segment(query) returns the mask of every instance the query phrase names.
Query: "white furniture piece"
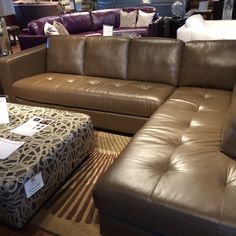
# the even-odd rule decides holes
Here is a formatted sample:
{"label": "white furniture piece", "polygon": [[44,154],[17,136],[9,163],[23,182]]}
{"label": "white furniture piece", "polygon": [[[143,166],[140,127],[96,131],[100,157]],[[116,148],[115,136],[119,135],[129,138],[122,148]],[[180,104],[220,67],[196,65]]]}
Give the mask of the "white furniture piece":
{"label": "white furniture piece", "polygon": [[184,25],[177,30],[177,39],[183,40],[185,42],[197,40],[215,40],[230,39],[228,40],[236,39],[236,20],[204,20],[201,15],[196,14],[189,17],[186,21]]}

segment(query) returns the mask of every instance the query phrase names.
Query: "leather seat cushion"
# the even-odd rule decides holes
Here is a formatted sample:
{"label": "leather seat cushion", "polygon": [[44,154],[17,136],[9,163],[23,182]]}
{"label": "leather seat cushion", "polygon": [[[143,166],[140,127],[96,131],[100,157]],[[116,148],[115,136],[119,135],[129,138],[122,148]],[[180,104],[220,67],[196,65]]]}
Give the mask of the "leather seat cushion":
{"label": "leather seat cushion", "polygon": [[52,73],[45,73],[16,81],[13,85],[13,87],[16,97],[30,101],[35,101],[43,103],[53,104],[102,111],[112,112],[122,114],[133,115],[143,117],[148,117],[167,99],[170,94],[174,91],[175,87],[168,85],[148,82],[130,81],[86,76]]}
{"label": "leather seat cushion", "polygon": [[231,92],[227,91],[186,87],[177,89],[170,97],[153,115],[144,126],[134,137],[120,156],[96,184],[93,194],[96,207],[102,212],[152,230],[158,229],[162,232],[172,235],[229,235],[236,230],[236,162],[220,151],[220,135],[226,112],[229,106]]}

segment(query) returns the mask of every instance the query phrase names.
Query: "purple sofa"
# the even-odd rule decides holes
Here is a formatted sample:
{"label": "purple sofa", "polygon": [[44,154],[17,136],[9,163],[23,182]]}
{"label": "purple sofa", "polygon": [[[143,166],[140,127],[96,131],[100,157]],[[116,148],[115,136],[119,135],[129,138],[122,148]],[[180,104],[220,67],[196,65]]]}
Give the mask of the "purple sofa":
{"label": "purple sofa", "polygon": [[[97,10],[89,12],[78,12],[60,15],[61,16],[50,16],[42,18],[29,22],[28,27],[22,30],[22,33],[18,35],[20,46],[22,50],[35,46],[46,43],[47,41],[47,37],[44,33],[44,26],[46,22],[52,24],[54,20],[62,23],[70,34],[76,34],[90,36],[98,35],[102,35],[103,24],[111,25],[115,26],[113,32],[116,33],[130,32],[139,34],[142,36],[150,36],[148,37],[158,36],[162,35],[163,27],[163,18],[158,18],[154,15],[153,21],[148,27],[124,28],[119,28],[120,24],[120,14],[121,8],[116,8],[114,9]],[[156,9],[154,7],[146,6],[142,6],[138,7],[127,7],[122,10],[128,12],[139,9],[145,12],[156,12]]]}

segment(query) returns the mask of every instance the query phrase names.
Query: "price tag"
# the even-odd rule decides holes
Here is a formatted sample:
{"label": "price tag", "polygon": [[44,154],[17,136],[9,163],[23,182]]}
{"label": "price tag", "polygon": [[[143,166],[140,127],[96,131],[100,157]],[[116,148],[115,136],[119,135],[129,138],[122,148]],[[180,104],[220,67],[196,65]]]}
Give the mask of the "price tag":
{"label": "price tag", "polygon": [[6,97],[0,97],[0,112],[1,110],[0,115],[0,123],[4,124],[9,123],[9,117],[7,104],[6,99]]}
{"label": "price tag", "polygon": [[103,25],[103,36],[112,36],[113,34],[113,26],[107,25]]}
{"label": "price tag", "polygon": [[19,135],[28,136],[32,136],[43,129],[47,127],[53,120],[48,118],[43,118],[35,116],[21,125],[17,127],[10,131],[12,132]]}
{"label": "price tag", "polygon": [[0,138],[0,159],[4,159],[3,160],[10,156],[13,153],[24,144],[24,142],[14,141],[12,141],[8,139]]}
{"label": "price tag", "polygon": [[41,172],[40,172],[32,178],[26,182],[24,186],[27,198],[31,198],[30,197],[44,186],[44,183],[42,177]]}

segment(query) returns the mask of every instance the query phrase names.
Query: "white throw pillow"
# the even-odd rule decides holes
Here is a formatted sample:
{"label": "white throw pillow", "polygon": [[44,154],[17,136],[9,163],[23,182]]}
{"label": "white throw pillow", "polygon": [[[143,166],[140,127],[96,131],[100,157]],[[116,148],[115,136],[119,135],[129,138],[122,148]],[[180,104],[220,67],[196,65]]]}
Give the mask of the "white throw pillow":
{"label": "white throw pillow", "polygon": [[53,25],[57,30],[60,35],[69,35],[69,34],[67,30],[64,26],[64,25],[59,22],[58,22],[54,20],[53,23]]}
{"label": "white throw pillow", "polygon": [[128,13],[129,12],[125,12],[121,10],[120,13],[120,25],[121,29],[123,27],[135,27],[136,25],[137,11],[135,10]]}
{"label": "white throw pillow", "polygon": [[197,14],[195,15],[193,15],[188,18],[185,23],[186,28],[187,27],[200,28],[204,28],[205,26],[205,22],[202,16],[203,15]]}
{"label": "white throw pillow", "polygon": [[46,36],[51,35],[59,35],[59,33],[57,29],[52,25],[47,22],[46,22],[44,26],[44,31],[45,35],[48,35]]}
{"label": "white throw pillow", "polygon": [[152,21],[155,14],[156,13],[146,13],[140,10],[138,12],[138,18],[137,22],[136,27],[148,27],[149,25]]}

